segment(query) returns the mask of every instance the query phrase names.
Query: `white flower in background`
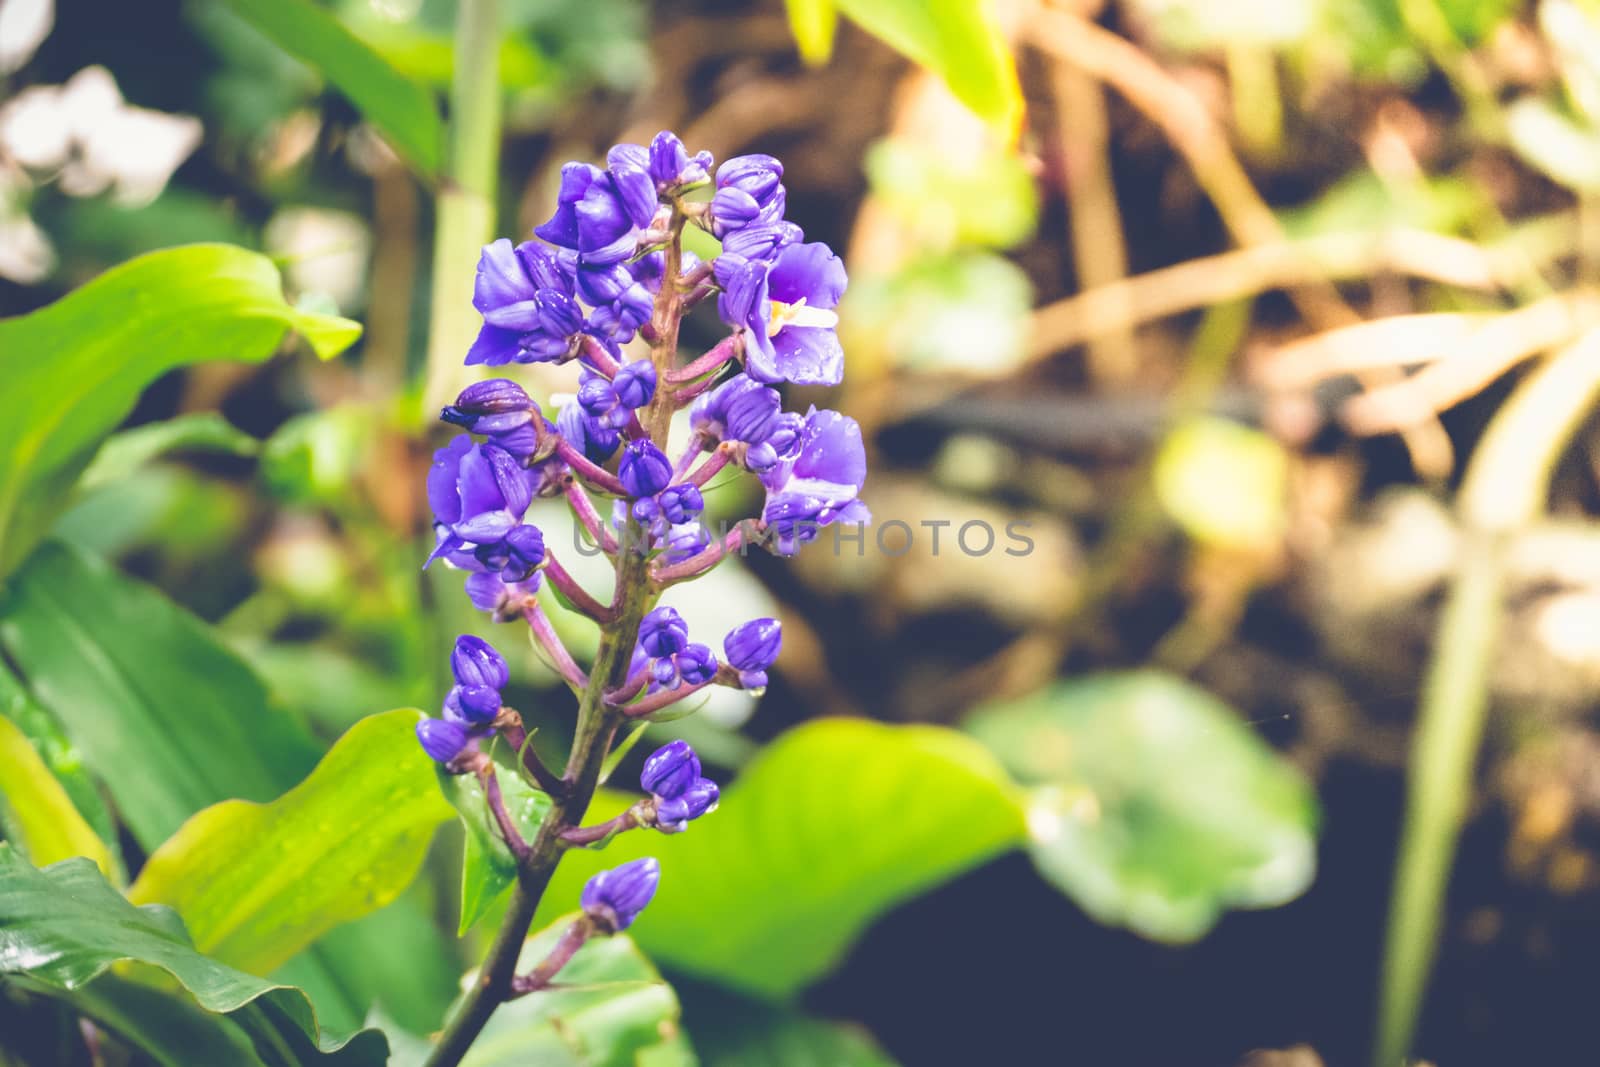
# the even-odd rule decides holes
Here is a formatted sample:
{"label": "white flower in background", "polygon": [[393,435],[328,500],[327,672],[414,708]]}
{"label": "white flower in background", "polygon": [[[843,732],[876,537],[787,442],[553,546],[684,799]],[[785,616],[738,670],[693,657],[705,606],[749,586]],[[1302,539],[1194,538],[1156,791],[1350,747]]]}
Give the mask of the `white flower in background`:
{"label": "white flower in background", "polygon": [[271,254],[286,259],[286,273],[291,286],[300,292],[325,294],[339,308],[347,309],[358,306],[363,293],[371,247],[370,229],[362,218],[352,213],[313,207],[296,206],[280,209],[267,224],[263,236],[265,249]]}
{"label": "white flower in background", "polygon": [[56,258],[54,248],[48,237],[29,216],[25,207],[25,197],[32,185],[19,169],[8,165],[0,158],[0,276],[25,285],[41,282],[54,269]]}
{"label": "white flower in background", "polygon": [[198,118],[130,106],[124,101],[112,75],[103,67],[91,66],[78,72],[62,86],[35,86],[22,90],[0,107],[0,153],[35,171],[53,171],[68,195],[89,196],[109,191],[116,201],[128,207],[144,205],[158,196],[175,170],[199,145],[203,130]]}
{"label": "white flower in background", "polygon": [[4,0],[0,5],[0,75],[6,75],[17,70],[29,60],[48,34],[54,22],[54,0]]}

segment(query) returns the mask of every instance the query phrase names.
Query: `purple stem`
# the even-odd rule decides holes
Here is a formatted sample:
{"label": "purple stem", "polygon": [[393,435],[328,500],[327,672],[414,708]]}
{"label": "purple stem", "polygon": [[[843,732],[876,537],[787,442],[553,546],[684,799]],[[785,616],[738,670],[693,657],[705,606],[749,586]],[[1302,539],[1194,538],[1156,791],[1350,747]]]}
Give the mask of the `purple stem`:
{"label": "purple stem", "polygon": [[726,338],[704,354],[683,367],[666,372],[664,376],[667,381],[676,384],[689,382],[714,371],[736,356],[742,345],[742,333],[735,333]]}
{"label": "purple stem", "polygon": [[574,477],[563,481],[563,491],[573,511],[593,540],[607,553],[615,553],[618,547],[615,538],[594,506],[583,487]]}
{"label": "purple stem", "polygon": [[746,535],[745,527],[752,520],[745,520],[735,525],[721,541],[715,542],[697,554],[679,562],[654,568],[652,576],[657,583],[664,587],[699,575],[710,569],[727,556],[740,550]]}
{"label": "purple stem", "polygon": [[519,716],[511,709],[503,707],[501,715],[496,721],[495,726],[500,735],[514,752],[519,754],[520,761],[539,788],[554,797],[566,796],[567,784],[544,765],[533,748],[528,745],[528,734]]}
{"label": "purple stem", "polygon": [[506,809],[497,776],[492,764],[479,771],[480,782],[484,790],[488,806],[509,849],[520,865],[526,862],[531,853],[530,847],[521,835]]}
{"label": "purple stem", "polygon": [[684,686],[680,685],[677,689],[664,689],[648,695],[622,709],[625,716],[631,719],[642,718],[662,710],[688,697],[714,683],[714,678],[705,682]]}
{"label": "purple stem", "polygon": [[594,463],[572,446],[570,442],[563,438],[558,443],[557,450],[563,460],[578,474],[603,491],[616,496],[625,496],[626,492],[617,478]]}
{"label": "purple stem", "polygon": [[570,828],[563,831],[560,836],[562,841],[572,846],[585,846],[604,840],[616,834],[642,825],[634,811],[630,808],[611,819],[591,826]]}
{"label": "purple stem", "polygon": [[710,457],[698,468],[687,476],[686,481],[698,487],[702,487],[717,473],[730,462],[732,455],[731,451],[725,444],[717,448]]}
{"label": "purple stem", "polygon": [[593,620],[604,625],[616,621],[616,611],[602,604],[580,586],[558,561],[553,554],[547,550],[546,555],[545,571],[553,587],[560,591],[571,605]]}
{"label": "purple stem", "polygon": [[695,459],[705,450],[704,445],[707,440],[707,435],[700,431],[696,430],[691,435],[684,452],[677,461],[671,480],[672,484],[680,483]]}
{"label": "purple stem", "polygon": [[593,337],[586,334],[581,337],[581,359],[597,372],[609,379],[614,378],[620,368],[618,363],[608,350]]}
{"label": "purple stem", "polygon": [[510,999],[514,999],[547,987],[558,973],[573,957],[595,931],[589,917],[585,916],[575,921],[563,934],[547,957],[526,975],[514,976],[511,981]]}
{"label": "purple stem", "polygon": [[537,602],[531,602],[524,607],[523,614],[535,639],[543,650],[550,656],[563,679],[574,689],[581,692],[588,684],[587,676],[571,657]]}

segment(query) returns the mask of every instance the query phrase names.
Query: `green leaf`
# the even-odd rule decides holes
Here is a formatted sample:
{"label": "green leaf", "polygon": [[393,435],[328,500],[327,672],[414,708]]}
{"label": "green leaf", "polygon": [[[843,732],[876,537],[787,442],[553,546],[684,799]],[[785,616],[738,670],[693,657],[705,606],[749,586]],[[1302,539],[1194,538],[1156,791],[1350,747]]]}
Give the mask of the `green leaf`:
{"label": "green leaf", "polygon": [[[462,1061],[462,1067],[632,1067],[642,1065],[694,1064],[694,1058],[679,1030],[680,1007],[673,991],[625,934],[588,941],[558,975],[561,988],[539,992],[500,1006]],[[576,915],[559,918],[525,943],[519,962],[519,971],[530,970],[545,958]]]}
{"label": "green leaf", "polygon": [[405,159],[425,177],[433,178],[439,175],[444,133],[436,102],[431,92],[404,76],[327,11],[308,0],[227,0],[228,6],[290,54],[309,65],[345,94]]}
{"label": "green leaf", "polygon": [[258,362],[271,356],[291,328],[325,359],[341,352],[359,336],[360,326],[348,320],[299,312],[284,301],[277,269],[262,255],[226,245],[196,245],[143,255],[107,272],[57,302],[25,316],[0,321],[0,352],[19,354],[0,383],[0,409],[8,414],[0,424],[0,576],[14,568],[61,510],[76,477],[88,463],[98,442],[128,415],[145,386],[168,370],[199,361],[225,359]]}
{"label": "green leaf", "polygon": [[864,164],[874,194],[911,230],[928,252],[947,252],[963,246],[1009,248],[1031,237],[1037,225],[1038,199],[1034,178],[1020,159],[1006,154],[984,153],[956,163],[927,146],[905,138],[883,138],[869,148]]}
{"label": "green leaf", "polygon": [[42,866],[80,855],[93,861],[108,878],[115,877],[116,866],[109,850],[74,807],[71,799],[20,729],[7,718],[0,718],[0,822],[6,827],[7,837],[13,839],[36,865]]}
{"label": "green leaf", "polygon": [[85,767],[82,754],[66,735],[55,718],[35,701],[4,661],[0,658],[0,713],[17,726],[72,801],[75,809],[88,823],[107,846],[120,870],[120,856],[116,840],[116,828],[109,810]]}
{"label": "green leaf", "polygon": [[106,974],[69,993],[38,984],[38,991],[62,1001],[131,1048],[163,1067],[190,1067],[193,1063],[226,1064],[232,1067],[260,1067],[265,1061],[258,1055],[249,1032],[231,1016],[208,1012],[185,998],[114,974]]}
{"label": "green leaf", "polygon": [[364,718],[338,741],[304,782],[268,805],[231,800],[199,812],[151,856],[128,894],[132,902],[170,904],[184,919],[198,948],[222,961],[259,974],[277,967],[333,926],[359,918],[393,901],[417,874],[436,827],[451,814],[433,786],[432,764],[413,735],[420,712],[401,709]]}
{"label": "green leaf", "polygon": [[[504,894],[516,879],[516,862],[489,811],[482,787],[475,775],[451,775],[438,768],[437,776],[441,790],[460,815],[466,831],[462,872],[461,908],[458,935],[464,935]],[[532,841],[551,806],[551,797],[526,783],[514,770],[501,766],[497,775],[506,809],[521,832],[525,841]]]}
{"label": "green leaf", "polygon": [[262,682],[201,623],[150,587],[125,577],[104,562],[65,544],[51,543],[40,548],[0,595],[0,643],[38,701],[57,716],[93,771],[105,782],[124,821],[144,848],[153,850],[200,808],[234,797],[263,801],[273,799],[304,777],[315,763],[320,747],[300,726],[268,702]]}
{"label": "green leaf", "polygon": [[879,1050],[869,1036],[857,1028],[809,1016],[788,1008],[767,1004],[705,986],[680,987],[678,992],[685,1005],[686,1022],[702,1067],[824,1067],[895,1067],[895,1061]]}
{"label": "green leaf", "polygon": [[261,475],[269,489],[280,498],[298,505],[339,509],[349,504],[353,479],[384,427],[373,408],[356,404],[345,404],[331,409],[300,414],[286,421],[268,440],[262,454]]}
{"label": "green leaf", "polygon": [[834,0],[785,0],[789,23],[803,61],[812,66],[822,66],[831,57],[837,22],[837,8]]}
{"label": "green leaf", "polygon": [[1276,907],[1301,893],[1314,878],[1316,806],[1313,792],[1300,773],[1277,757],[1225,704],[1183,680],[1153,671],[1105,674],[1055,685],[1020,701],[978,709],[967,724],[1022,781],[1039,786],[1028,814],[1034,858],[1042,873],[1100,922],[1127,926],[1150,938],[1186,942],[1204,935],[1227,907]]}
{"label": "green leaf", "polygon": [[[365,1031],[344,1042],[320,1031],[310,1002],[297,990],[265,981],[201,955],[193,947],[179,919],[167,908],[134,906],[117,893],[88,859],[70,859],[44,870],[36,869],[7,845],[0,844],[0,928],[5,931],[4,950],[0,952],[0,974],[24,976],[38,984],[69,992],[86,986],[118,961],[133,960],[160,968],[176,979],[205,1011],[233,1014],[258,1045],[274,1049],[273,1063],[325,1062],[356,1065],[382,1064],[388,1052],[385,1040],[377,1031]],[[339,1054],[321,1061],[317,1051]]]}
{"label": "green leaf", "polygon": [[1190,536],[1208,545],[1246,550],[1262,550],[1276,543],[1282,536],[1287,520],[1286,511],[1289,465],[1286,449],[1267,433],[1221,418],[1198,415],[1179,424],[1165,439],[1155,459],[1153,477],[1155,493],[1163,508]]}
{"label": "green leaf", "polygon": [[995,124],[1011,139],[1019,131],[1024,102],[1011,49],[984,0],[836,0],[840,11],[902,54],[939,75],[958,99],[982,118]]}
{"label": "green leaf", "polygon": [[[877,915],[1025,841],[1022,806],[1015,787],[987,751],[955,731],[929,726],[892,726],[854,719],[823,719],[791,730],[765,749],[724,793],[720,808],[668,842],[642,830],[623,835],[602,852],[574,852],[565,858],[541,908],[547,916],[575,905],[584,880],[597,871],[643,855],[658,855],[662,869],[661,886],[649,909],[629,931],[653,959],[757,996],[787,998],[832,968],[857,936]],[[632,799],[610,792],[597,802],[589,822],[600,821],[625,807]]]}
{"label": "green leaf", "polygon": [[125,479],[137,469],[160,455],[176,451],[198,451],[216,454],[247,457],[255,455],[260,450],[260,442],[232,425],[217,412],[201,412],[149,424],[116,434],[105,441],[79,479],[78,491],[87,491]]}

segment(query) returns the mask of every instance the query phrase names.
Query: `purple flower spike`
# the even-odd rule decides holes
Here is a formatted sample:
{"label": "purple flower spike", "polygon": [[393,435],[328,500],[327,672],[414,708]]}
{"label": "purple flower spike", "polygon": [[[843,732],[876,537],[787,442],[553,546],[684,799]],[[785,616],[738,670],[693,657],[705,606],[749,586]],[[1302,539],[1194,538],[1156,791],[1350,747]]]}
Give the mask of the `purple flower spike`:
{"label": "purple flower spike", "polygon": [[656,807],[657,828],[666,833],[675,833],[685,831],[689,822],[715,810],[719,801],[720,791],[716,782],[706,778],[699,778],[682,793],[674,797],[659,801]]}
{"label": "purple flower spike", "polygon": [[698,756],[687,742],[680,739],[663,746],[646,759],[640,779],[641,786],[645,791],[663,799],[669,799],[683,793],[701,777],[701,766]]}
{"label": "purple flower spike", "polygon": [[498,689],[503,688],[509,682],[509,669],[503,657],[490,643],[475,635],[465,634],[458,637],[451,655],[452,672],[457,682],[464,686],[480,686]]}
{"label": "purple flower spike", "polygon": [[659,884],[660,870],[658,861],[652,857],[646,857],[597,874],[589,879],[581,893],[581,905],[585,913],[606,932],[618,932],[630,926],[653,897]]}
{"label": "purple flower spike", "polygon": [[618,468],[618,477],[629,496],[634,498],[653,496],[668,486],[673,470],[671,461],[661,450],[648,440],[631,441],[625,448]]}
{"label": "purple flower spike", "polygon": [[727,634],[724,640],[724,649],[729,665],[740,672],[740,687],[747,689],[763,689],[767,683],[766,671],[774,664],[781,648],[781,624],[773,618],[759,618],[743,624]]}
{"label": "purple flower spike", "polygon": [[416,733],[421,746],[430,758],[440,763],[447,763],[457,757],[467,744],[469,736],[465,727],[459,723],[438,718],[425,718],[417,724]]}

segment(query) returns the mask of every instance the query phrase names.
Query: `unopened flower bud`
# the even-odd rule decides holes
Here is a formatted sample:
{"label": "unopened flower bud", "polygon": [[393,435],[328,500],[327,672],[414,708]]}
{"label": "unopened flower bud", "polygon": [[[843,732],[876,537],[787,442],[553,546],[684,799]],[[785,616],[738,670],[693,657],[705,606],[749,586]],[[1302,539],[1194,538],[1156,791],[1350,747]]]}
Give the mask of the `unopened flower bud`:
{"label": "unopened flower bud", "polygon": [[669,799],[683,793],[701,777],[701,762],[689,743],[680,739],[663,746],[646,759],[640,779],[641,788],[660,798]]}
{"label": "unopened flower bud", "polygon": [[632,441],[626,446],[619,465],[618,476],[627,495],[635,498],[655,495],[668,486],[673,472],[671,461],[661,450],[648,440]]}
{"label": "unopened flower bud", "polygon": [[691,521],[703,511],[704,501],[700,490],[692,484],[683,484],[670,487],[662,492],[658,498],[661,513],[670,525],[678,525]]}
{"label": "unopened flower bud", "polygon": [[678,796],[659,801],[656,807],[657,826],[661,831],[671,833],[683,831],[689,822],[715,810],[719,799],[720,791],[716,782],[706,778],[699,778]]}
{"label": "unopened flower bud", "polygon": [[416,732],[419,742],[429,757],[439,763],[446,763],[456,758],[467,744],[469,734],[462,724],[448,720],[429,717],[417,723]]}
{"label": "unopened flower bud", "polygon": [[485,687],[497,690],[504,687],[509,681],[509,669],[502,655],[486,641],[475,635],[465,634],[458,637],[451,656],[451,667],[455,678],[459,685]]}
{"label": "unopened flower bud", "polygon": [[677,611],[670,607],[658,607],[647,614],[641,623],[639,633],[639,645],[649,657],[656,658],[671,656],[681,651],[688,643],[688,625]]}
{"label": "unopened flower bud", "polygon": [[625,929],[632,924],[655,894],[660,878],[659,863],[654,857],[646,857],[597,874],[589,879],[581,894],[581,909],[606,932],[613,933]]}

